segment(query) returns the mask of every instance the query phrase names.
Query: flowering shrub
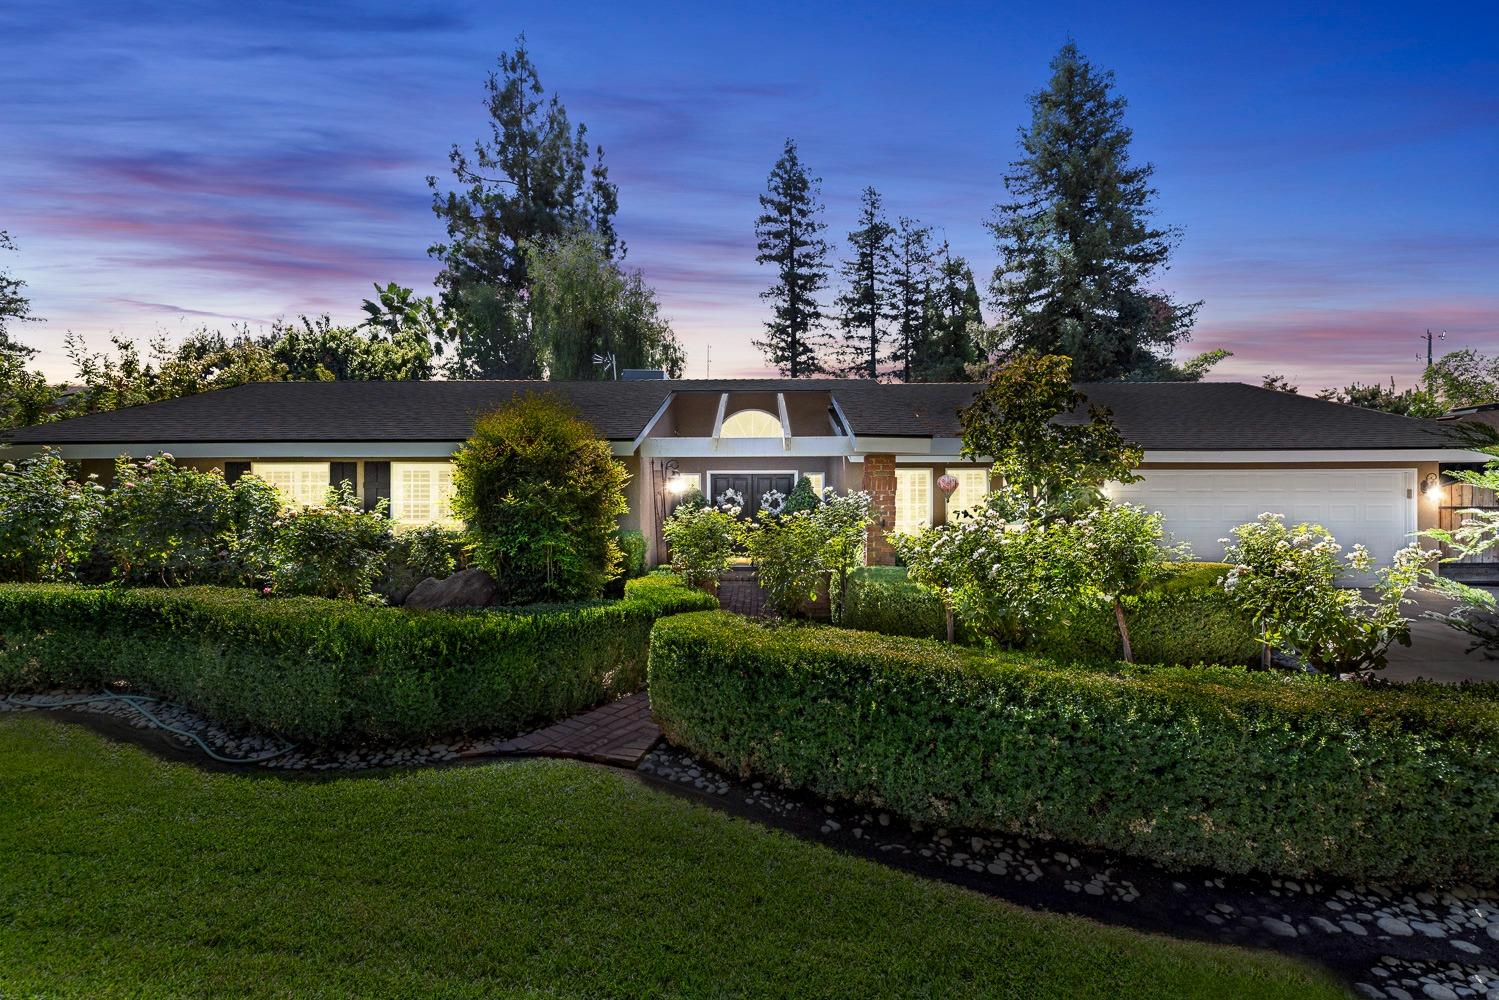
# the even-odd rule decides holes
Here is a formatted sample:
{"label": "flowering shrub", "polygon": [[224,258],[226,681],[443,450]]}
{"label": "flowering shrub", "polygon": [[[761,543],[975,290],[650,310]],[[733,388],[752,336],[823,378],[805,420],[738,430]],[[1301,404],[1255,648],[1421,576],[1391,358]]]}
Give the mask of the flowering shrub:
{"label": "flowering shrub", "polygon": [[56,451],[47,450],[16,463],[6,462],[0,466],[0,579],[27,582],[67,579],[76,565],[88,557],[103,503],[103,489],[90,478],[81,483],[71,478],[65,462]]}
{"label": "flowering shrub", "polygon": [[873,501],[870,493],[854,490],[842,496],[827,488],[821,501],[811,508],[811,516],[823,537],[823,564],[833,577],[829,582],[832,619],[836,622],[842,622],[846,603],[849,573],[861,564],[866,530],[873,517]]}
{"label": "flowering shrub", "polygon": [[325,506],[292,511],[285,516],[275,546],[275,562],[272,575],[275,592],[282,594],[361,599],[369,598],[384,567],[384,557],[393,541],[383,499],[374,512],[365,512],[362,501],[344,483],[328,489]]}
{"label": "flowering shrub", "polygon": [[663,524],[663,535],[668,543],[673,571],[692,586],[715,585],[728,568],[744,529],[737,518],[737,507],[730,510],[705,506],[689,495]]}
{"label": "flowering shrub", "polygon": [[815,599],[817,586],[827,575],[828,535],[815,513],[804,512],[763,520],[745,532],[746,550],[756,565],[758,581],[771,607],[782,617],[792,617],[800,611],[805,602]]}
{"label": "flowering shrub", "polygon": [[264,578],[270,569],[272,544],[281,502],[272,487],[249,475],[230,487],[218,470],[203,472],[176,463],[168,452],[139,462],[123,457],[116,461],[114,486],[106,495],[100,530],[101,546],[112,562],[114,575],[127,582],[149,582],[173,586],[204,583],[242,583]]}
{"label": "flowering shrub", "polygon": [[1378,600],[1370,602],[1358,590],[1341,585],[1347,572],[1368,572],[1373,558],[1361,544],[1345,554],[1333,536],[1319,524],[1301,523],[1288,527],[1282,514],[1264,513],[1254,522],[1234,528],[1232,539],[1224,539],[1228,562],[1234,564],[1222,585],[1261,630],[1265,645],[1291,653],[1317,669],[1358,671],[1383,669],[1391,643],[1411,644],[1409,623],[1402,611],[1406,592],[1417,584],[1428,556],[1413,544],[1396,553],[1392,565],[1379,571],[1375,588]]}
{"label": "flowering shrub", "polygon": [[1184,550],[1162,548],[1161,516],[1131,505],[1113,504],[1058,511],[1021,490],[998,489],[981,508],[962,518],[895,541],[908,567],[909,578],[937,592],[958,620],[973,632],[1005,645],[1019,645],[1039,629],[1070,621],[1090,606],[1112,607],[1127,660],[1131,658],[1124,597],[1136,593],[1160,574],[1168,560],[1187,558]]}

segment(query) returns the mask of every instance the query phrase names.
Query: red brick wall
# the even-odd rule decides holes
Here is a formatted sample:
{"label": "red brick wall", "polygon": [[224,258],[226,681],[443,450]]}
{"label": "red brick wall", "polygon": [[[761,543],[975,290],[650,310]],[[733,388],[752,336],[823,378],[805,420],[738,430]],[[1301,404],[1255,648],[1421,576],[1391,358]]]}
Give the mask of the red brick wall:
{"label": "red brick wall", "polygon": [[894,552],[886,537],[887,530],[892,530],[895,522],[895,503],[896,487],[894,454],[872,454],[864,457],[862,488],[873,497],[874,518],[867,531],[866,561],[871,565],[894,565]]}

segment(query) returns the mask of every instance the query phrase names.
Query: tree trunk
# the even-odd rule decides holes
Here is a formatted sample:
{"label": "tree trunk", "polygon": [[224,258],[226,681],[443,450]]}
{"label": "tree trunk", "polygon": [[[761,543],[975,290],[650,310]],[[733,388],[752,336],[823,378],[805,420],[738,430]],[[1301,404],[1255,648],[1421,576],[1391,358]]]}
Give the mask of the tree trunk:
{"label": "tree trunk", "polygon": [[955,627],[954,616],[950,606],[944,605],[946,633],[946,638],[947,642],[951,643],[955,642]]}
{"label": "tree trunk", "polygon": [[1113,603],[1114,611],[1118,628],[1122,642],[1123,658],[1125,662],[1133,663],[1132,647],[1122,603],[1116,598]]}

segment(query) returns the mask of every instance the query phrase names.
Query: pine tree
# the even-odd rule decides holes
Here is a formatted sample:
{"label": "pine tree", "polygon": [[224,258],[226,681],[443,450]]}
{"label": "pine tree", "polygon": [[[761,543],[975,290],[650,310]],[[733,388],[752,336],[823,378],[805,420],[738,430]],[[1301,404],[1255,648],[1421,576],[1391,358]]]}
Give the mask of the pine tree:
{"label": "pine tree", "polygon": [[896,326],[894,344],[889,357],[902,381],[911,382],[930,349],[927,302],[931,292],[935,255],[930,243],[931,229],[905,217],[900,217],[895,242],[895,263],[894,290]]}
{"label": "pine tree", "polygon": [[1023,154],[1004,179],[1012,201],[999,206],[990,224],[1001,258],[990,289],[1010,356],[1026,351],[1071,356],[1074,377],[1083,382],[1148,373],[1165,363],[1174,344],[1188,339],[1199,303],[1180,304],[1145,283],[1167,264],[1180,230],[1155,228],[1151,222],[1155,192],[1149,183],[1154,167],[1130,163],[1131,130],[1122,123],[1126,102],[1113,94],[1114,74],[1094,68],[1069,41],[1052,61],[1050,85],[1031,98],[1032,122],[1019,139]]}
{"label": "pine tree", "polygon": [[882,216],[880,195],[873,187],[867,187],[862,196],[859,227],[847,234],[852,256],[841,265],[845,288],[835,302],[843,335],[839,351],[844,375],[877,379],[888,334],[886,324],[892,319],[893,239],[895,231]]}
{"label": "pine tree", "polygon": [[578,229],[596,233],[612,259],[625,254],[612,221],[618,207],[617,187],[609,181],[601,147],[589,148],[586,126],[572,124],[557,94],[544,101],[544,91],[522,35],[513,53],[499,55],[499,72],[486,81],[490,136],[467,151],[454,144],[448,157],[459,191],[442,192],[437,177],[426,178],[433,193],[433,211],[446,226],[446,239],[428,248],[444,264],[437,278],[444,306],[458,314],[455,351],[448,367],[451,377],[524,378],[538,375],[536,346],[531,342],[530,288],[526,244],[552,241]]}
{"label": "pine tree", "polygon": [[945,241],[938,253],[937,277],[927,303],[929,335],[914,375],[916,381],[933,382],[970,381],[969,367],[980,358],[975,335],[983,326],[981,300],[971,268],[963,257],[952,254]]}
{"label": "pine tree", "polygon": [[783,152],[769,175],[767,192],[759,197],[762,211],[756,222],[757,263],[776,266],[776,282],[760,296],[773,303],[773,316],[766,324],[765,338],[754,342],[773,366],[786,376],[794,378],[826,372],[818,354],[823,341],[820,330],[824,315],[816,297],[826,286],[828,278],[828,246],[819,234],[827,227],[820,217],[823,206],[818,202],[820,180],[810,177],[800,160],[795,140],[787,139]]}

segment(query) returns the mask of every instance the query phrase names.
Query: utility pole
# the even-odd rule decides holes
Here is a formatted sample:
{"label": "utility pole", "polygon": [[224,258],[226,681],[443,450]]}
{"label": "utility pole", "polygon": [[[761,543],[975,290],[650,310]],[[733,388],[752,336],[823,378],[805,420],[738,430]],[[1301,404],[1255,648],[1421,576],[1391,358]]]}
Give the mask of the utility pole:
{"label": "utility pole", "polygon": [[706,346],[705,379],[711,378],[711,344]]}
{"label": "utility pole", "polygon": [[1445,340],[1447,336],[1446,330],[1436,335],[1428,328],[1425,333],[1423,338],[1426,343],[1426,366],[1428,369],[1432,367],[1434,362],[1433,353],[1433,343],[1434,339]]}

